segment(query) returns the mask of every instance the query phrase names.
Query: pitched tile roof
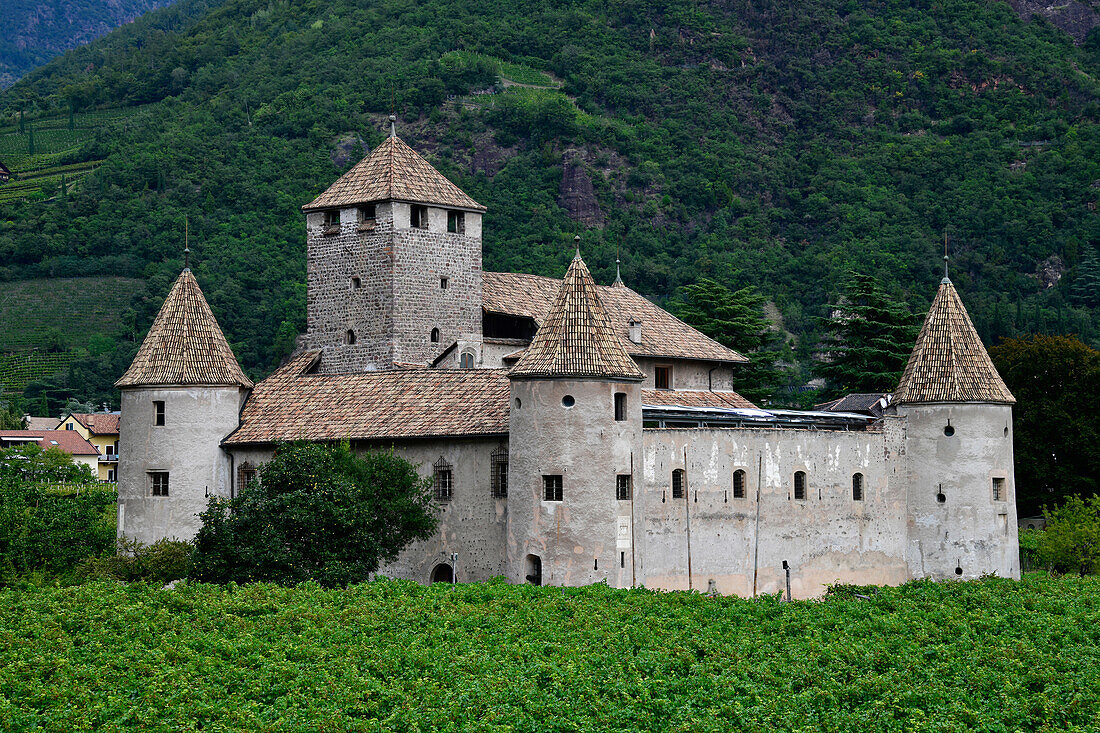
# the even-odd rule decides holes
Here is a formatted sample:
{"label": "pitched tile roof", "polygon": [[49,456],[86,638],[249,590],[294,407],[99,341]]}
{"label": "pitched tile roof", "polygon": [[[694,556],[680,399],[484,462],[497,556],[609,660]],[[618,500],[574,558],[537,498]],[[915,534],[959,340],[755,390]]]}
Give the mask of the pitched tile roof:
{"label": "pitched tile roof", "polygon": [[26,443],[28,438],[32,438],[44,449],[56,447],[71,455],[99,455],[98,449],[86,440],[77,431],[59,430],[0,430],[0,442]]}
{"label": "pitched tile roof", "polygon": [[824,403],[814,405],[814,410],[830,412],[849,412],[864,413],[879,416],[883,414],[884,403],[889,401],[892,395],[880,393],[852,393]]}
{"label": "pitched tile roof", "polygon": [[60,422],[57,418],[26,416],[27,426],[29,430],[54,430],[59,426]]}
{"label": "pitched tile roof", "polygon": [[83,424],[92,434],[99,435],[115,434],[119,433],[120,414],[116,412],[112,413],[71,413],[71,416]]}
{"label": "pitched tile roof", "polygon": [[[745,357],[713,340],[670,314],[629,288],[620,284],[611,286],[596,286],[596,290],[617,334],[631,357],[688,359],[734,363],[747,362]],[[562,281],[551,278],[527,274],[483,272],[483,308],[490,312],[531,318],[538,324],[543,323]],[[632,320],[642,321],[642,343],[636,344],[628,339],[628,323]]]}
{"label": "pitched tile roof", "polygon": [[227,445],[266,444],[292,440],[389,439],[440,436],[500,435],[508,433],[510,384],[503,370],[481,369],[448,370],[423,368],[343,374],[307,374],[321,353],[313,351],[301,353],[254,388],[244,407],[239,428],[224,441]]}
{"label": "pitched tile roof", "polygon": [[427,204],[485,212],[484,208],[440,173],[426,160],[395,135],[391,135],[365,158],[354,166],[314,200],[301,208],[305,211],[390,200]]}
{"label": "pitched tile roof", "polygon": [[1015,400],[993,365],[952,283],[944,278],[925,320],[894,396],[894,403],[959,402],[977,401],[1014,404]]}
{"label": "pitched tile roof", "polygon": [[251,388],[253,384],[242,371],[190,269],[184,269],[174,284],[128,370],[115,384],[120,388],[144,385],[195,385],[240,386]]}
{"label": "pitched tile roof", "polygon": [[755,408],[755,405],[739,394],[733,391],[683,390],[671,390],[643,389],[641,392],[642,404],[648,406],[738,408]]}
{"label": "pitched tile roof", "polygon": [[622,339],[615,332],[590,273],[578,253],[569,267],[554,299],[531,343],[508,374],[512,378],[549,377],[593,377],[636,380],[644,379],[644,375],[625,350]]}

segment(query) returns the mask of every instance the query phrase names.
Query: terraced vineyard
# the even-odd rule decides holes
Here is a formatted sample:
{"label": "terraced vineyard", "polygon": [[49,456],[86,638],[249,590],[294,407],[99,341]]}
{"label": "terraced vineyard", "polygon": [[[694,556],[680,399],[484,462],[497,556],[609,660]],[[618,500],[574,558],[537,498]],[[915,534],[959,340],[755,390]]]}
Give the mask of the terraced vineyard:
{"label": "terraced vineyard", "polygon": [[5,119],[0,126],[0,160],[14,173],[14,179],[0,186],[0,203],[50,198],[60,193],[63,185],[68,189],[99,164],[100,160],[79,160],[81,147],[104,125],[135,114],[135,108],[119,110],[101,110],[77,114],[70,119],[68,115],[24,119],[21,126],[18,117]]}

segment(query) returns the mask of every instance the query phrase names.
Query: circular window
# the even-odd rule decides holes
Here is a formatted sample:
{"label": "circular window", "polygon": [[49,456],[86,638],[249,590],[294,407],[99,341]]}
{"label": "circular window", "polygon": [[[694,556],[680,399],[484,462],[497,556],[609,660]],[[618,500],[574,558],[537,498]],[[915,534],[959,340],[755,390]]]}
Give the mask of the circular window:
{"label": "circular window", "polygon": [[562,405],[567,408],[572,408],[575,404],[575,398],[571,395],[565,395],[562,399]]}
{"label": "circular window", "polygon": [[954,435],[955,431],[954,427],[949,424],[944,427],[944,435],[949,437]]}
{"label": "circular window", "polygon": [[515,400],[515,405],[517,409],[521,408],[522,404],[521,399],[517,397]]}
{"label": "circular window", "polygon": [[944,493],[940,492],[936,494],[936,499],[938,503],[945,503],[946,501],[946,497]]}
{"label": "circular window", "polygon": [[961,576],[963,573],[961,566],[957,566],[954,571],[957,576]]}

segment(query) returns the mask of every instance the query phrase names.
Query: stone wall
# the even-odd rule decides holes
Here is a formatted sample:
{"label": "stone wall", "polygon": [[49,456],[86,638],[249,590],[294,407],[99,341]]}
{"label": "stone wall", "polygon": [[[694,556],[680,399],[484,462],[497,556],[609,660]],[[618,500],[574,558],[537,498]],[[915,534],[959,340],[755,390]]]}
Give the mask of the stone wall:
{"label": "stone wall", "polygon": [[654,376],[656,365],[672,366],[671,388],[683,390],[731,390],[733,371],[739,366],[719,363],[679,359],[656,359],[645,357],[634,357],[634,360],[645,375],[645,380],[642,385],[646,390],[655,388]]}

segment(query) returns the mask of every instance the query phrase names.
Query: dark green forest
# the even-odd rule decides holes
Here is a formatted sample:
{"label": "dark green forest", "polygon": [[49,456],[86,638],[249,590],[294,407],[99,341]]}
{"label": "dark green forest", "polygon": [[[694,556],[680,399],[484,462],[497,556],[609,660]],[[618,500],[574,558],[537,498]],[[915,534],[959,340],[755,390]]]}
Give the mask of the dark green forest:
{"label": "dark green forest", "polygon": [[[1095,346],[1100,336],[1096,283],[1100,269],[1093,250],[1100,240],[1100,30],[1080,44],[1040,19],[1020,19],[1007,3],[988,0],[738,0],[719,2],[581,0],[570,2],[275,0],[185,0],[52,61],[0,95],[0,114],[12,120],[125,105],[133,112],[106,124],[73,158],[105,161],[71,190],[37,202],[0,204],[0,280],[105,275],[142,278],[147,284],[113,334],[115,348],[78,360],[53,386],[86,399],[116,399],[109,383],[122,372],[181,265],[185,220],[189,222],[195,273],[247,372],[260,378],[284,358],[305,326],[305,237],[301,207],[382,139],[386,114],[397,111],[399,134],[488,209],[485,222],[485,268],[561,276],[576,233],[596,278],[610,283],[619,250],[626,284],[661,303],[703,276],[735,290],[754,285],[772,302],[800,362],[807,364],[820,339],[823,320],[853,270],[875,277],[895,300],[922,314],[936,291],[946,234],[952,257],[952,277],[986,343],[1031,332],[1076,333]],[[578,164],[592,181],[599,217],[574,217],[558,200],[564,167]]]}

